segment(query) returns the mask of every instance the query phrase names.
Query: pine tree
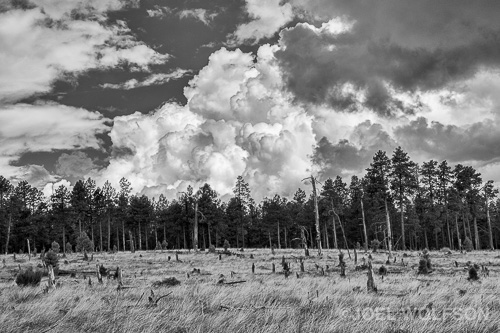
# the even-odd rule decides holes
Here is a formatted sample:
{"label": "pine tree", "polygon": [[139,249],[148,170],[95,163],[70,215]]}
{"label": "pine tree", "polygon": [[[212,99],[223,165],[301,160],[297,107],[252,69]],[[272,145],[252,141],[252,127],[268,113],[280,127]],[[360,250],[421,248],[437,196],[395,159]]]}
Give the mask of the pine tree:
{"label": "pine tree", "polygon": [[389,211],[389,205],[390,195],[388,185],[389,176],[391,168],[391,162],[384,151],[378,150],[374,156],[369,168],[366,169],[367,173],[365,177],[367,181],[367,191],[370,197],[373,202],[372,205],[375,210],[378,210],[383,207],[385,212],[388,252],[389,250],[389,257],[392,258],[392,234]]}
{"label": "pine tree", "polygon": [[406,251],[405,227],[404,218],[405,206],[409,201],[409,196],[413,194],[416,188],[415,163],[411,161],[407,153],[403,151],[401,147],[397,147],[394,152],[391,161],[390,183],[390,187],[399,206],[400,212],[401,231],[402,241],[402,250]]}

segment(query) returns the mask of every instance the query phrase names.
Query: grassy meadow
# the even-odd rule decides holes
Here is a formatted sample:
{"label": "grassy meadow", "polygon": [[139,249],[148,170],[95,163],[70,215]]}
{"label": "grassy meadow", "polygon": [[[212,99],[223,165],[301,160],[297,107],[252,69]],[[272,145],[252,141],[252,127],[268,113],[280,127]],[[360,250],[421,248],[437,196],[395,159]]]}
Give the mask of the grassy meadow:
{"label": "grassy meadow", "polygon": [[[36,267],[42,260],[20,255],[0,256],[6,262],[0,270],[0,332],[289,332],[498,332],[500,325],[500,252],[480,251],[464,254],[458,253],[430,252],[433,270],[429,275],[417,275],[419,252],[395,252],[396,261],[386,265],[387,253],[371,253],[377,293],[367,293],[367,270],[355,270],[353,250],[350,260],[345,249],[346,277],[340,277],[338,250],[324,250],[321,258],[311,249],[311,257],[304,259],[304,272],[300,271],[299,258],[303,256],[302,250],[276,250],[274,255],[266,249],[244,249],[243,257],[234,255],[228,256],[205,252],[180,252],[177,262],[175,251],[138,251],[134,253],[94,253],[92,262],[83,261],[82,254],[72,254],[59,261],[60,270],[76,272],[56,277],[58,288],[44,292],[47,281],[46,275],[38,287],[18,287],[15,282],[16,273],[30,266]],[[117,280],[105,278],[102,284],[98,283],[95,272],[97,263],[113,271],[118,266],[123,269],[123,288],[119,290]],[[479,271],[480,281],[469,282],[466,265],[468,261],[489,267],[489,277]],[[283,255],[291,266],[291,273],[286,279],[281,263]],[[157,283],[173,276],[181,283],[174,286]],[[381,265],[387,266],[388,274],[384,277],[377,273]],[[358,256],[358,266],[369,256],[362,251]],[[252,263],[256,270],[252,274]],[[272,272],[273,262],[276,270]]]}

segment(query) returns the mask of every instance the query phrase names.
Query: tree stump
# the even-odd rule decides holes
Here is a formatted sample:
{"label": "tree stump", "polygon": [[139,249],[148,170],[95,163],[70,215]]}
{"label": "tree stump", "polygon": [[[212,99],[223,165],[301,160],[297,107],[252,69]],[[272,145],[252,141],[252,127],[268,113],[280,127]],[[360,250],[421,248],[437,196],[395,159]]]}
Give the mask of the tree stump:
{"label": "tree stump", "polygon": [[98,264],[96,264],[96,274],[98,281],[98,282],[102,284],[103,282],[100,268]]}
{"label": "tree stump", "polygon": [[377,289],[374,280],[372,266],[371,262],[368,263],[368,267],[367,278],[368,276],[367,284],[367,288],[368,292],[377,292]]}
{"label": "tree stump", "polygon": [[272,273],[275,273],[275,265],[276,264],[272,263]]}
{"label": "tree stump", "polygon": [[251,266],[252,272],[253,275],[255,272],[255,265],[256,264],[252,263],[252,268]]}
{"label": "tree stump", "polygon": [[55,289],[55,278],[54,271],[52,265],[49,265],[47,266],[48,270],[48,289]]}

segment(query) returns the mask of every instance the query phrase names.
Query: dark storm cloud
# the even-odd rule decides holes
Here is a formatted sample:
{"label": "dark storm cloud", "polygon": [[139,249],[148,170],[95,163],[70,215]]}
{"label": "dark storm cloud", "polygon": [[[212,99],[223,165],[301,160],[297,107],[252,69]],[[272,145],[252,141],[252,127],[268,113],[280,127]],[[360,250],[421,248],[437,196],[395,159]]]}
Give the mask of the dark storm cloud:
{"label": "dark storm cloud", "polygon": [[[325,103],[350,111],[355,110],[360,106],[365,106],[382,115],[389,116],[397,112],[412,113],[412,109],[407,109],[386,90],[384,82],[402,91],[429,90],[438,89],[451,82],[470,77],[481,68],[496,67],[500,64],[500,24],[498,18],[500,11],[500,1],[410,1],[406,0],[358,1],[297,1],[293,2],[295,6],[302,7],[314,17],[321,17],[324,22],[337,16],[354,24],[350,30],[334,34],[327,29],[314,28],[308,24],[301,24],[281,32],[283,49],[276,54],[284,71],[289,89],[294,92],[299,100],[317,103]],[[342,92],[342,87],[347,82],[366,92],[367,99],[356,106],[351,94]]]}
{"label": "dark storm cloud", "polygon": [[429,124],[426,118],[421,117],[416,120],[411,122],[407,125],[397,127],[394,132],[397,141],[403,145],[408,149],[425,153],[432,157],[437,156],[454,162],[475,160],[487,162],[500,158],[500,136],[500,123],[490,120],[475,123],[467,127],[460,127],[452,125],[444,125],[438,122],[432,122]]}
{"label": "dark storm cloud", "polygon": [[362,172],[370,163],[375,152],[380,149],[389,152],[393,150],[396,144],[380,124],[373,124],[368,120],[361,123],[356,126],[351,137],[351,141],[344,139],[335,144],[331,142],[325,137],[320,140],[314,150],[312,158],[312,163],[319,167],[322,178],[334,177],[338,175],[345,175]]}

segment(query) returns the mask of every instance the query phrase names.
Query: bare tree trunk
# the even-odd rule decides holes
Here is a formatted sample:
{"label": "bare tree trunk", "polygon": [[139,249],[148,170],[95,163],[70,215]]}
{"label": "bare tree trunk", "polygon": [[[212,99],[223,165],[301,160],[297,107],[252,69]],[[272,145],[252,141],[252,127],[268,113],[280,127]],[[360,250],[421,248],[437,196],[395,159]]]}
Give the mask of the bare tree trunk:
{"label": "bare tree trunk", "polygon": [[363,198],[361,198],[361,204],[362,218],[364,233],[365,242],[364,247],[366,253],[368,250],[368,242],[367,229],[366,225],[364,207]]}
{"label": "bare tree trunk", "polygon": [[123,251],[126,251],[126,236],[125,231],[124,222],[122,219],[122,230],[123,246]]}
{"label": "bare tree trunk", "polygon": [[452,242],[452,238],[450,228],[448,216],[448,211],[446,211],[446,220],[448,235],[448,244],[451,250],[452,247],[453,249]]}
{"label": "bare tree trunk", "polygon": [[65,227],[63,224],[63,253],[66,253],[66,247],[65,232]]}
{"label": "bare tree trunk", "polygon": [[[338,245],[336,229],[335,216],[335,214],[332,214],[332,226],[333,230],[334,244],[334,249],[338,249]],[[333,200],[331,200],[332,210],[333,212]]]}
{"label": "bare tree trunk", "polygon": [[473,219],[473,224],[475,236],[475,249],[478,250],[480,249],[479,235],[478,234],[477,219],[475,215]]}
{"label": "bare tree trunk", "polygon": [[456,213],[455,218],[455,222],[457,234],[458,242],[458,246],[460,251],[462,250],[462,246],[460,233],[458,223],[458,216]]}
{"label": "bare tree trunk", "polygon": [[[117,240],[117,251],[119,251],[119,229],[117,226],[117,232],[116,236]],[[122,249],[125,250],[125,248]]]}
{"label": "bare tree trunk", "polygon": [[138,250],[142,250],[142,246],[141,231],[141,224],[139,220],[138,225]]}
{"label": "bare tree trunk", "polygon": [[100,235],[100,252],[104,251],[103,250],[103,243],[102,226],[102,220],[100,217],[99,221]]}
{"label": "bare tree trunk", "polygon": [[277,231],[278,247],[280,250],[281,248],[280,232],[280,225],[278,220],[277,229],[278,227]]}
{"label": "bare tree trunk", "polygon": [[108,252],[111,252],[112,248],[111,247],[111,226],[110,219],[111,221],[110,215],[109,208],[108,211],[107,218],[108,230],[108,242],[107,246],[108,248]]}
{"label": "bare tree trunk", "polygon": [[327,226],[327,222],[326,220],[324,224],[325,236],[325,240],[326,248],[329,249],[330,249],[328,234]]}
{"label": "bare tree trunk", "polygon": [[272,241],[270,233],[270,231],[268,232],[269,240],[269,245],[271,249],[272,247]]}
{"label": "bare tree trunk", "polygon": [[209,246],[213,245],[212,244],[211,231],[211,224],[209,223],[207,223],[207,227],[208,237]]}
{"label": "bare tree trunk", "polygon": [[401,211],[400,216],[401,226],[402,244],[402,250],[405,251],[406,249],[405,231],[404,220],[404,211],[402,199],[400,200],[401,206]]}
{"label": "bare tree trunk", "polygon": [[489,205],[487,199],[486,202],[486,207],[487,221],[488,225],[489,241],[490,249],[493,250],[494,250],[493,237],[492,227],[489,210]]}
{"label": "bare tree trunk", "polygon": [[193,240],[193,245],[194,251],[198,251],[198,202],[199,201],[195,200],[195,206],[194,208],[195,212],[194,221]]}
{"label": "bare tree trunk", "polygon": [[285,248],[289,247],[288,246],[287,237],[287,229],[285,226],[284,230],[285,244]]}
{"label": "bare tree trunk", "polygon": [[315,179],[312,175],[311,177],[313,190],[313,195],[315,212],[315,216],[316,234],[317,232],[316,239],[317,243],[318,255],[321,255],[322,252],[321,239],[320,229],[319,218],[318,203],[316,189]]}
{"label": "bare tree trunk", "polygon": [[390,219],[387,202],[387,199],[384,200],[385,205],[386,215],[387,228],[388,246],[389,258],[392,258],[392,235],[391,228]]}

